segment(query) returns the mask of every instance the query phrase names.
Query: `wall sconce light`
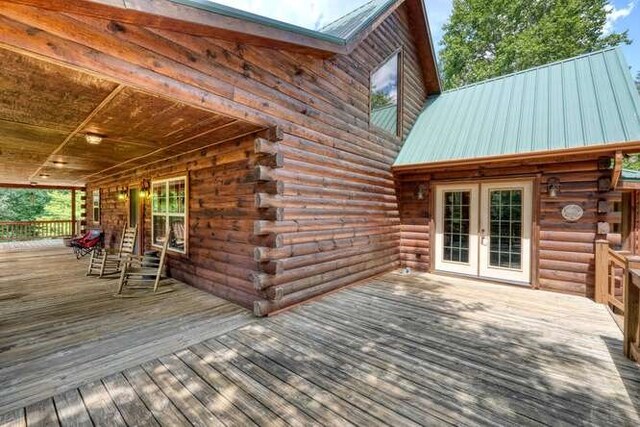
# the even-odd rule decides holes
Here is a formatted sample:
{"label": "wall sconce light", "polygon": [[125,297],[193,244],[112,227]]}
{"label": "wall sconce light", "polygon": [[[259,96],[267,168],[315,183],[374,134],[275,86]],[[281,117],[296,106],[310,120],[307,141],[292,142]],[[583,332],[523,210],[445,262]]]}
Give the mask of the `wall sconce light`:
{"label": "wall sconce light", "polygon": [[560,187],[560,183],[558,179],[556,178],[549,178],[548,183],[548,194],[551,198],[555,198],[558,196]]}
{"label": "wall sconce light", "polygon": [[126,187],[121,188],[123,189],[118,190],[118,194],[117,196],[119,201],[126,201],[128,198],[128,192]]}
{"label": "wall sconce light", "polygon": [[141,198],[146,199],[150,198],[151,194],[150,188],[150,184],[149,180],[145,179],[143,179],[141,185],[140,193],[139,193]]}
{"label": "wall sconce light", "polygon": [[417,188],[416,187],[415,198],[418,200],[424,200],[426,196],[426,186],[423,184],[419,184]]}

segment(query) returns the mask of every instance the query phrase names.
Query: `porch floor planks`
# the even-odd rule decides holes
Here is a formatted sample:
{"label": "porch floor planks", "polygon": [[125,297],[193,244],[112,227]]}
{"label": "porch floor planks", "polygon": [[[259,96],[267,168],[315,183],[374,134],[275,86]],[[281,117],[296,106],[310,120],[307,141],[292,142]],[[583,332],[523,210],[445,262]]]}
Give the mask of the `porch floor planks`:
{"label": "porch floor planks", "polygon": [[[202,322],[203,327],[192,334],[199,341],[179,340],[180,349],[167,342],[143,345],[157,350],[138,365],[124,347],[120,351],[127,367],[119,369],[114,360],[101,379],[86,379],[75,388],[0,415],[0,426],[23,425],[36,416],[55,425],[100,425],[100,420],[129,425],[404,425],[638,425],[640,404],[640,367],[621,356],[621,334],[605,308],[583,298],[488,283],[420,274],[391,273],[268,319],[243,319],[212,335],[205,329],[207,315],[233,317],[223,308],[183,314],[193,322]],[[114,315],[119,328],[132,327],[126,310]],[[69,424],[67,407],[77,409],[77,419]],[[207,295],[194,294],[195,305],[203,304]],[[171,321],[156,327],[169,335]],[[80,371],[90,369],[93,360],[87,359]],[[32,330],[14,328],[14,337]],[[42,327],[46,322],[41,318],[35,322]],[[84,290],[78,284],[73,292]],[[43,339],[36,333],[31,338]]]}
{"label": "porch floor planks", "polygon": [[94,381],[156,357],[167,354],[256,320],[249,311],[202,291],[175,281],[167,281],[173,292],[158,294],[149,293],[137,298],[117,298],[113,296],[116,283],[114,279],[101,279],[86,276],[87,257],[77,261],[69,249],[61,246],[32,250],[0,252],[0,391],[0,413],[16,407],[22,407],[90,381]]}

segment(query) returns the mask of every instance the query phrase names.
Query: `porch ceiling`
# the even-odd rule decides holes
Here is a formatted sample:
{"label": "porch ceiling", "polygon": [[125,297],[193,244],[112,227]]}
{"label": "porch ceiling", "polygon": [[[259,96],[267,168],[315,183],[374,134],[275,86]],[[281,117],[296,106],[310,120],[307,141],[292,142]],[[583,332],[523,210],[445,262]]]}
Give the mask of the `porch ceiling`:
{"label": "porch ceiling", "polygon": [[[89,74],[49,63],[6,50],[0,49],[0,130],[0,183],[19,184],[37,183],[42,184],[77,185],[230,139],[260,130],[255,125],[205,111],[162,97],[145,93]],[[87,133],[101,134],[104,138],[100,145],[89,145],[84,138]]]}

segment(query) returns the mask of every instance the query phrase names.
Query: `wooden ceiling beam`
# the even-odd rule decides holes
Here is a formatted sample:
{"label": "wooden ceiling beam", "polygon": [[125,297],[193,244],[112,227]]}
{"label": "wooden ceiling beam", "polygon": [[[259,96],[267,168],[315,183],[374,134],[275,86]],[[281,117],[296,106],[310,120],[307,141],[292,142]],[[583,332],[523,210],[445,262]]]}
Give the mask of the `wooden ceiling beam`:
{"label": "wooden ceiling beam", "polygon": [[[206,148],[224,143],[248,136],[267,129],[267,128],[260,129],[254,130],[240,134],[221,140],[196,148],[177,154],[167,157],[161,160],[157,160],[149,163],[144,166],[152,165],[157,163],[161,161],[167,161],[183,155],[199,151]],[[118,174],[125,174],[134,170],[140,166],[134,166],[134,167],[121,171],[119,171],[113,174],[102,177],[96,182],[99,184],[104,182],[109,179]]]}
{"label": "wooden ceiling beam", "polygon": [[82,131],[82,130],[97,114],[117,96],[124,87],[123,85],[118,85],[114,90],[109,93],[97,107],[93,109],[85,119],[70,133],[67,136],[61,144],[55,149],[53,151],[45,161],[29,178],[30,182],[34,179],[46,165],[51,157],[55,155],[62,150],[67,143],[75,136]]}
{"label": "wooden ceiling beam", "polygon": [[23,189],[35,189],[58,190],[85,190],[85,186],[73,185],[47,185],[34,183],[32,184],[24,184],[8,183],[0,182],[0,188]]}

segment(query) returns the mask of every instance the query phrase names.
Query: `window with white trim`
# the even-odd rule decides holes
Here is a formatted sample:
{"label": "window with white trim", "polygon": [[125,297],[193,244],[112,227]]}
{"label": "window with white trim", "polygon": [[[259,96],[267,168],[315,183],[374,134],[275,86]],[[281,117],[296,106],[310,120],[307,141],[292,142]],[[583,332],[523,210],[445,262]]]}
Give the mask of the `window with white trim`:
{"label": "window with white trim", "polygon": [[188,205],[187,192],[187,179],[185,176],[153,181],[152,182],[152,244],[155,246],[162,246],[168,235],[172,232],[168,248],[170,250],[182,253],[186,253],[186,242],[187,238],[186,227]]}

